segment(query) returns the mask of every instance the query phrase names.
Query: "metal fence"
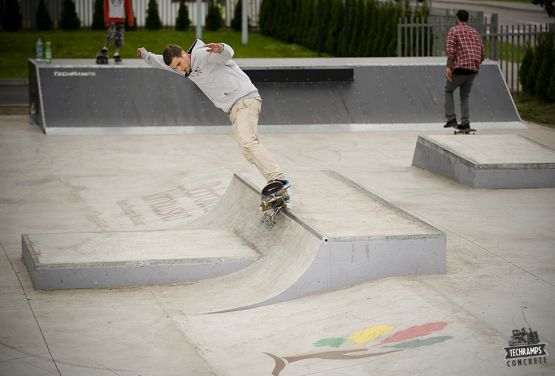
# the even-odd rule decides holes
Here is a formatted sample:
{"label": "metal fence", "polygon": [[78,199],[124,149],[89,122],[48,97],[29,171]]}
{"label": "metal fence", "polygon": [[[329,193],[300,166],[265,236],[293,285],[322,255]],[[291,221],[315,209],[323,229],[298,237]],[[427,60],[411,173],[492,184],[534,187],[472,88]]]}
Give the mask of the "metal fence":
{"label": "metal fence", "polygon": [[[178,14],[179,4],[179,0],[156,0],[161,21],[163,26],[175,26],[175,22]],[[31,29],[35,28],[36,22],[36,16],[39,0],[20,0],[20,7],[23,19],[23,29]],[[81,22],[81,27],[90,27],[92,24],[94,4],[94,0],[73,0],[75,4],[77,14]],[[132,0],[132,5],[138,28],[145,25],[148,6],[148,0]],[[237,0],[223,0],[218,1],[226,26],[230,26]],[[47,0],[48,10],[55,27],[57,27],[60,17],[62,0]],[[249,18],[253,27],[258,27],[259,15],[261,0],[248,0]],[[186,2],[192,26],[196,26],[197,22],[197,0],[190,0]],[[204,0],[202,2],[201,23],[203,26],[206,18],[208,2]]]}
{"label": "metal fence", "polygon": [[[498,15],[493,14],[491,18],[481,17],[473,17],[474,21],[471,25],[476,28],[482,38],[486,52],[486,57],[492,60],[498,61],[500,67],[509,88],[513,93],[521,91],[518,74],[521,63],[527,49],[535,47],[539,41],[539,36],[549,31],[555,32],[555,24],[525,25],[498,25]],[[420,56],[446,56],[446,37],[449,30],[454,24],[453,20],[447,21],[440,18],[425,20],[401,18],[398,24],[397,55],[401,57]]]}

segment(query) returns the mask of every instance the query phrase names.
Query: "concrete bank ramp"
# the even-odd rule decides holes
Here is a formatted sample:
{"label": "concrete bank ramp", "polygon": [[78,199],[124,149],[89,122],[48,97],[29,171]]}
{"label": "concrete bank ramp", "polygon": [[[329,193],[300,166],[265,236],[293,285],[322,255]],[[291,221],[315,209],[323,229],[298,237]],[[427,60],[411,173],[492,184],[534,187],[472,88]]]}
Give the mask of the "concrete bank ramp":
{"label": "concrete bank ramp", "polygon": [[542,188],[555,187],[555,151],[547,147],[517,135],[505,134],[507,135],[439,135],[419,136],[414,153],[412,165],[423,168],[474,188]]}
{"label": "concrete bank ramp", "polygon": [[[407,58],[349,58],[237,59],[238,63],[251,78],[263,97],[263,108],[260,119],[260,130],[276,132],[324,131],[411,130],[440,129],[444,122],[444,57]],[[54,59],[50,65],[29,60],[29,93],[31,106],[36,113],[32,118],[49,134],[87,134],[231,132],[228,115],[217,109],[193,83],[170,72],[150,67],[141,60],[129,59],[118,65],[96,65],[92,60],[78,59]],[[485,61],[473,86],[470,102],[473,126],[479,129],[492,128],[524,128],[497,62]],[[457,90],[456,107],[460,115]]]}
{"label": "concrete bank ramp", "polygon": [[[134,233],[61,234],[41,234],[23,235],[23,257],[36,288],[114,287],[123,286],[132,279],[139,284],[157,283],[152,276],[159,275],[163,284],[173,265],[183,265],[181,272],[173,275],[182,279],[170,283],[193,283],[163,288],[161,295],[177,303],[186,313],[201,313],[240,309],[287,300],[388,276],[419,274],[437,274],[446,272],[445,235],[440,231],[382,200],[343,176],[331,171],[304,174],[294,181],[294,198],[298,203],[296,207],[277,216],[276,225],[269,231],[261,222],[262,215],[258,208],[260,189],[235,174],[228,189],[214,210],[181,231],[157,231]],[[89,286],[70,286],[70,281],[89,281]],[[208,272],[217,264],[221,264],[216,272]],[[122,244],[126,239],[132,247]],[[190,275],[199,278],[194,283]]]}

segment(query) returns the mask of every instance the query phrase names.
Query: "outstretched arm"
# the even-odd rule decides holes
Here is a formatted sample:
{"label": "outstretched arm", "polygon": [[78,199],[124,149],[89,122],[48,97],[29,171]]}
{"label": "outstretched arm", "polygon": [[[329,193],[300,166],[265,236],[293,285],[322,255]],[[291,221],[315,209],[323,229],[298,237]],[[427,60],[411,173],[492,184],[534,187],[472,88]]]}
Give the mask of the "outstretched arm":
{"label": "outstretched arm", "polygon": [[143,47],[139,47],[137,50],[137,57],[142,58],[145,62],[151,66],[158,68],[164,69],[184,76],[183,72],[174,71],[172,68],[165,64],[164,60],[162,55],[155,54],[148,51]]}

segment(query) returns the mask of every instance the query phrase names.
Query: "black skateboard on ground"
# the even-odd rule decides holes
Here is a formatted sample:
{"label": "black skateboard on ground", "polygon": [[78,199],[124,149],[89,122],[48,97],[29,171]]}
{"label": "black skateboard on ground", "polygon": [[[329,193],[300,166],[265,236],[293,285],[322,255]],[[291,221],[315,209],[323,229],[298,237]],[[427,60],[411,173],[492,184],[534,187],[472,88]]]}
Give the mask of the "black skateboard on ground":
{"label": "black skateboard on ground", "polygon": [[470,134],[474,134],[476,133],[476,129],[469,128],[465,129],[460,129],[456,128],[454,131],[455,136],[456,135],[459,134],[463,134],[467,135]]}
{"label": "black skateboard on ground", "polygon": [[104,48],[102,48],[96,57],[96,64],[108,64],[108,50]]}
{"label": "black skateboard on ground", "polygon": [[262,190],[260,208],[264,214],[262,222],[268,230],[272,229],[275,223],[274,218],[277,213],[286,206],[287,188],[279,181],[271,181]]}

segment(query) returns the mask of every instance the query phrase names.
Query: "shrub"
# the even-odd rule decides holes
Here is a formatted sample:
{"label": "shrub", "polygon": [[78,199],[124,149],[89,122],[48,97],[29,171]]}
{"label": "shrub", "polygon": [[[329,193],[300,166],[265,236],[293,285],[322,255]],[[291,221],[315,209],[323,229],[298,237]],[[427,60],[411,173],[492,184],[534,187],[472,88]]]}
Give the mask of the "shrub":
{"label": "shrub", "polygon": [[525,93],[535,98],[551,102],[555,101],[555,37],[554,32],[550,32],[543,35],[540,39],[538,45],[534,48],[528,48],[525,54],[519,70],[519,77],[522,88]]}
{"label": "shrub", "polygon": [[64,30],[77,30],[80,26],[81,22],[76,12],[75,4],[73,0],[63,0],[62,4],[62,8],[60,22],[60,27]]}
{"label": "shrub", "polygon": [[48,9],[44,0],[39,0],[38,6],[36,14],[36,29],[43,31],[51,30],[53,25]]}
{"label": "shrub", "polygon": [[105,28],[104,21],[104,0],[95,0],[94,5],[93,18],[91,28],[94,30],[102,30]]}
{"label": "shrub", "polygon": [[224,26],[224,21],[221,15],[220,10],[213,0],[211,0],[208,7],[208,11],[206,16],[205,23],[206,29],[210,31],[216,31],[220,29]]}
{"label": "shrub", "polygon": [[9,31],[16,31],[20,29],[22,25],[22,16],[20,11],[19,4],[18,0],[6,0],[4,6],[2,23],[4,30]]}
{"label": "shrub", "polygon": [[550,80],[554,70],[555,62],[555,51],[553,37],[553,33],[546,33],[542,38],[541,43],[540,41],[542,54],[539,63],[539,68],[534,93],[537,98],[548,101],[550,99],[549,92]]}
{"label": "shrub", "polygon": [[180,5],[178,11],[178,15],[176,19],[176,27],[175,25],[176,30],[178,30],[182,31],[187,30],[190,26],[191,22],[189,18],[188,9],[186,5],[185,4],[184,0],[180,0]]}
{"label": "shrub", "polygon": [[533,93],[529,84],[528,77],[529,71],[533,61],[534,57],[534,50],[531,48],[527,48],[522,61],[519,72],[519,79],[524,92],[531,94]]}
{"label": "shrub", "polygon": [[[234,16],[231,22],[231,28],[234,30],[238,31],[242,31],[242,0],[237,0],[237,3],[234,10]],[[250,29],[250,22],[251,24],[250,18],[247,17],[247,24]]]}
{"label": "shrub", "polygon": [[156,0],[149,0],[147,11],[147,15],[145,23],[145,28],[149,30],[157,30],[161,29],[162,25],[159,15],[158,6]]}

